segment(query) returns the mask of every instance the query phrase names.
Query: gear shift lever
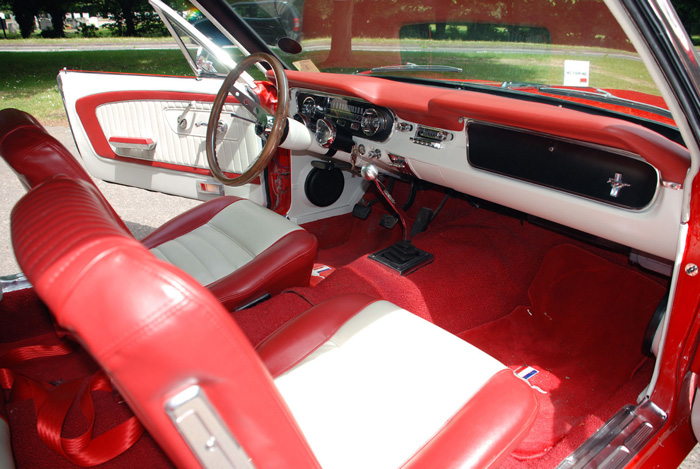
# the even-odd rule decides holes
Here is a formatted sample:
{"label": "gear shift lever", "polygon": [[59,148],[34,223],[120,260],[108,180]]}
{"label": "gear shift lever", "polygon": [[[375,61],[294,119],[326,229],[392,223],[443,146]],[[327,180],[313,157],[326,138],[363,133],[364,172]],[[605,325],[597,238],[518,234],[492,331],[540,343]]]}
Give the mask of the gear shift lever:
{"label": "gear shift lever", "polygon": [[368,181],[374,182],[381,195],[385,198],[387,202],[398,216],[403,230],[403,241],[409,241],[410,239],[406,216],[405,212],[396,205],[396,201],[377,178],[379,173],[377,168],[371,164],[366,164],[361,169],[361,174],[364,179]]}
{"label": "gear shift lever", "polygon": [[380,193],[386,200],[398,217],[401,223],[403,231],[403,240],[396,243],[395,244],[370,255],[369,258],[372,259],[397,271],[402,275],[406,275],[412,272],[433,260],[433,255],[419,249],[412,244],[410,240],[410,233],[408,229],[406,213],[396,205],[396,201],[377,178],[379,173],[377,168],[371,164],[367,164],[362,167],[361,172],[364,179],[368,181],[373,181]]}

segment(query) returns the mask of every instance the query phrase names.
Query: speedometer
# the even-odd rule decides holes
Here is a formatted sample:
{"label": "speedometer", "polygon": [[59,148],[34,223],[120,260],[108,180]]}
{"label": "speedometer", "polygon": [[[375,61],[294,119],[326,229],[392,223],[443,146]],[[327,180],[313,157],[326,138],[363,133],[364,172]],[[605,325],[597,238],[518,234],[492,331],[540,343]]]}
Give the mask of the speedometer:
{"label": "speedometer", "polygon": [[376,109],[372,108],[367,108],[364,112],[361,118],[360,125],[362,132],[367,136],[374,136],[376,133],[385,128],[386,124],[386,120],[384,116],[377,111]]}

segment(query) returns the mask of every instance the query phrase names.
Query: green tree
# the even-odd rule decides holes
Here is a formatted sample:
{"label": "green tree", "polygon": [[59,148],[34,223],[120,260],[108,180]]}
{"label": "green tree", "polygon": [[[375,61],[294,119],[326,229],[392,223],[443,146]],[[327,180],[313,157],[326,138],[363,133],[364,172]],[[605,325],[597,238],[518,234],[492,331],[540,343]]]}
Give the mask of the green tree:
{"label": "green tree", "polygon": [[64,28],[64,23],[66,12],[73,8],[76,4],[76,0],[41,0],[40,5],[42,10],[51,16],[52,28],[51,32],[45,35],[58,38],[59,37],[65,37]]}
{"label": "green tree", "polygon": [[115,22],[115,30],[119,36],[136,36],[136,30],[135,12],[150,9],[147,0],[98,0],[94,2],[99,6],[100,11],[103,15],[112,17]]}
{"label": "green tree", "polygon": [[40,12],[40,6],[37,0],[10,0],[9,3],[20,29],[20,32],[23,38],[27,38],[35,31],[35,16]]}
{"label": "green tree", "polygon": [[19,25],[22,37],[27,38],[34,32],[36,26],[35,17],[41,12],[51,15],[52,29],[44,34],[53,37],[64,37],[64,23],[66,12],[78,5],[82,5],[87,2],[78,2],[75,0],[8,0],[5,2],[0,2],[0,9],[3,4],[9,5]]}
{"label": "green tree", "polygon": [[[147,32],[158,28],[153,24],[156,22],[162,26],[162,24],[156,17],[147,0],[94,0],[93,3],[101,14],[112,17],[115,22],[115,31],[121,36],[134,36],[138,35],[140,29],[147,33]],[[186,9],[189,2],[182,0],[171,0],[165,2],[175,9]]]}
{"label": "green tree", "polygon": [[692,35],[700,34],[700,2],[697,0],[672,0],[672,3],[677,12],[680,19],[687,32]]}

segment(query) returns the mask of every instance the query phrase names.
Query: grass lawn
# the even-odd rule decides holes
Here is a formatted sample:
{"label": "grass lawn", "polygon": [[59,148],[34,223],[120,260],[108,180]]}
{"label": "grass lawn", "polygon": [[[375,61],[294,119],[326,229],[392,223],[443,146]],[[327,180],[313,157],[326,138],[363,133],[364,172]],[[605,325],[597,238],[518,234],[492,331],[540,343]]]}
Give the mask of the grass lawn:
{"label": "grass lawn", "polygon": [[[460,67],[463,72],[438,74],[433,78],[450,79],[486,79],[497,82],[503,81],[562,84],[564,72],[564,61],[568,59],[590,61],[590,86],[613,89],[632,89],[652,94],[659,93],[641,61],[633,55],[599,48],[577,49],[565,46],[554,47],[538,44],[470,43],[471,49],[460,48],[464,43],[455,43],[451,52],[441,52],[419,41],[405,41],[398,47],[398,42],[381,39],[366,39],[373,45],[386,45],[385,50],[359,51],[352,54],[347,63],[327,71],[355,72],[380,64],[392,65],[409,62],[420,64],[449,65]],[[57,87],[56,76],[62,68],[97,71],[192,76],[191,69],[178,49],[160,50],[130,50],[51,52],[0,52],[0,109],[12,107],[24,110],[35,116],[46,125],[67,125],[63,104]],[[320,65],[327,59],[329,40],[305,40],[305,46],[315,46],[298,56],[286,56],[291,60],[308,59]],[[121,38],[89,39],[91,43],[103,41],[118,42]],[[58,41],[84,43],[85,39],[64,39]],[[49,42],[55,45],[57,40],[34,39],[30,42]],[[143,42],[164,41],[168,38],[142,40]],[[444,44],[449,47],[451,43],[446,40]]]}
{"label": "grass lawn", "polygon": [[109,71],[131,73],[179,75],[192,75],[192,71],[179,49],[175,50],[142,50],[51,52],[0,52],[0,61],[3,65],[0,69],[0,108],[17,108],[28,112],[36,117],[45,125],[67,125],[63,104],[58,90],[56,76],[62,68],[77,70]]}
{"label": "grass lawn", "polygon": [[[342,65],[335,64],[331,71],[351,73],[368,69],[379,64],[392,65],[407,63],[460,67],[461,72],[434,73],[433,79],[487,80],[497,82],[521,82],[559,85],[563,84],[565,60],[589,61],[590,65],[590,86],[605,89],[630,89],[659,96],[659,91],[641,60],[636,54],[595,47],[588,48],[557,45],[518,43],[440,41],[441,51],[429,42],[373,39],[365,40],[373,45],[384,44],[387,50],[356,51]],[[312,40],[313,48],[302,56],[318,64],[322,64],[327,60],[330,41]],[[405,71],[392,74],[408,76],[426,76],[425,72],[415,72]],[[363,40],[354,40],[353,44],[362,44]]]}

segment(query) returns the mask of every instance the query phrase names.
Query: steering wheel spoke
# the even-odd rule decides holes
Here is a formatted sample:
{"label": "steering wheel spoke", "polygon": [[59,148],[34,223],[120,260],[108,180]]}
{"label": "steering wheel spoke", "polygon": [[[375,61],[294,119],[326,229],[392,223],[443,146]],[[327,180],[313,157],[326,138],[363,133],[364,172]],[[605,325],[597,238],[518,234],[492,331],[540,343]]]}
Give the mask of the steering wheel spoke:
{"label": "steering wheel spoke", "polygon": [[[231,186],[238,186],[246,184],[259,176],[277,152],[285,130],[289,104],[289,89],[286,75],[283,67],[279,60],[270,54],[262,53],[254,53],[242,60],[229,74],[224,81],[215,99],[207,127],[206,138],[206,150],[209,167],[215,178],[224,184]],[[234,117],[256,123],[256,133],[263,138],[264,145],[259,155],[249,167],[238,177],[228,177],[222,169],[216,155],[216,140],[219,117],[229,94],[236,98],[241,105],[256,117],[255,120],[232,113]],[[274,73],[277,87],[277,106],[272,115],[260,105],[260,100],[250,95],[253,91],[246,92],[246,85],[237,82],[243,72],[258,62],[266,62],[271,66]]]}

